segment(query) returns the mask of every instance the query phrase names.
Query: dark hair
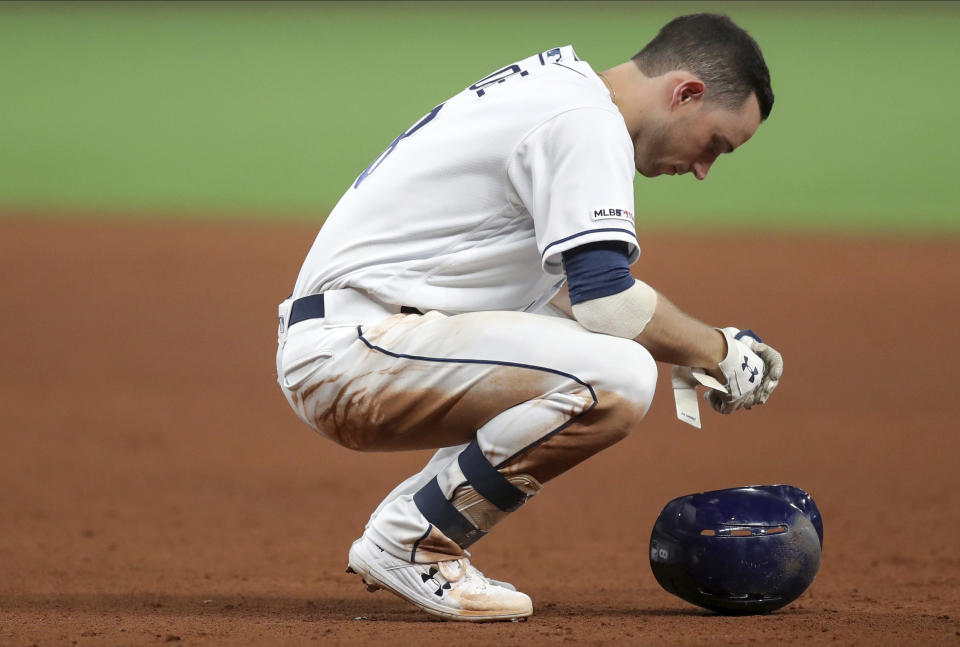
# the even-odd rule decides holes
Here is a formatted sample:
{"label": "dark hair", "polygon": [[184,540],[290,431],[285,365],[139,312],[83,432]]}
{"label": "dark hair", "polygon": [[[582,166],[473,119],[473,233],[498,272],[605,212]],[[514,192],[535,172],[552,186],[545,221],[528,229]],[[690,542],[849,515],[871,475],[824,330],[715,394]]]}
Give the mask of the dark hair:
{"label": "dark hair", "polygon": [[658,76],[673,70],[685,70],[697,76],[706,85],[705,98],[718,102],[731,109],[740,109],[751,93],[755,93],[759,103],[762,121],[767,118],[772,108],[774,97],[770,84],[770,75],[759,46],[751,36],[724,14],[699,13],[676,18],[664,26],[653,40],[631,59],[646,76]]}

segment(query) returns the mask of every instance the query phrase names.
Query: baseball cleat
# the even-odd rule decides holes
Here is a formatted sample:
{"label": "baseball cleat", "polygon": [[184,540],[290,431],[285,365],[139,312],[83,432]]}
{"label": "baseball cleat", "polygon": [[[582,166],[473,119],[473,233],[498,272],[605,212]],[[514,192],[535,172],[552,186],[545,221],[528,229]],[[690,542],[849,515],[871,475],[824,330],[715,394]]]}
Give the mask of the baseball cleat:
{"label": "baseball cleat", "polygon": [[444,619],[479,622],[523,619],[533,614],[532,601],[527,595],[487,578],[465,558],[426,564],[416,564],[392,556],[367,537],[363,536],[353,543],[349,552],[347,572],[359,574],[369,590],[385,589],[410,602],[428,613]]}
{"label": "baseball cleat", "polygon": [[471,564],[470,567],[474,572],[482,578],[486,579],[489,584],[500,587],[506,589],[510,591],[517,591],[516,587],[511,583],[504,581],[502,581],[487,577],[477,568]]}

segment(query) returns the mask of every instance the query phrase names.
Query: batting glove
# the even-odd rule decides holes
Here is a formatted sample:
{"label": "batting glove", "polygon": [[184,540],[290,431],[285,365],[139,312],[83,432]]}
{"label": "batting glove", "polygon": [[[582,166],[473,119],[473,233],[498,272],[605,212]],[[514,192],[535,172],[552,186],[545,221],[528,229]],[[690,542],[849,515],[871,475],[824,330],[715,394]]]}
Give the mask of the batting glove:
{"label": "batting glove", "polygon": [[727,395],[715,390],[708,390],[703,396],[718,413],[729,414],[741,408],[749,409],[756,405],[765,403],[778,384],[783,370],[783,360],[779,352],[763,342],[756,334],[749,330],[742,330],[732,327],[720,329],[727,342],[727,355],[718,366],[727,382]]}

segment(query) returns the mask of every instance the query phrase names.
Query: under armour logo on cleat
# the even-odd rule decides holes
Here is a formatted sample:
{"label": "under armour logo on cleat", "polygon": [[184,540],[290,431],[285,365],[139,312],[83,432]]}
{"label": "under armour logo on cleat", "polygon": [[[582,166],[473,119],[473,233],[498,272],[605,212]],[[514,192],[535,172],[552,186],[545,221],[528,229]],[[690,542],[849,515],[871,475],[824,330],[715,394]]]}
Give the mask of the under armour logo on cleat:
{"label": "under armour logo on cleat", "polygon": [[442,586],[434,577],[438,572],[437,568],[431,567],[428,573],[421,573],[421,577],[425,585],[428,582],[432,582],[438,589],[433,593],[439,597],[443,597],[443,590],[449,590],[451,587],[450,583],[444,583]]}
{"label": "under armour logo on cleat", "polygon": [[742,366],[742,370],[752,373],[749,379],[749,383],[754,383],[755,379],[759,372],[759,368],[750,368],[748,362],[748,357],[744,355]]}

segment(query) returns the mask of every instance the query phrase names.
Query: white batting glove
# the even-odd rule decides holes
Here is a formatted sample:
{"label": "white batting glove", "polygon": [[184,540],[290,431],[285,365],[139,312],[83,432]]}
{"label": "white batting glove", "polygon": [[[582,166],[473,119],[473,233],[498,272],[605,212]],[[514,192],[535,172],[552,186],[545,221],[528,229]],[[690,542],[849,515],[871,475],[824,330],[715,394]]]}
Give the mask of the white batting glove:
{"label": "white batting glove", "polygon": [[767,344],[760,342],[752,342],[751,345],[752,350],[757,353],[764,362],[766,370],[761,384],[757,389],[755,403],[757,405],[766,403],[773,390],[777,387],[783,371],[783,360],[781,354]]}
{"label": "white batting glove", "polygon": [[718,365],[727,383],[728,395],[712,389],[703,396],[717,412],[729,414],[741,408],[749,409],[756,405],[765,403],[778,384],[783,371],[783,361],[780,353],[761,341],[752,331],[728,327],[720,330],[727,340],[727,355]]}

